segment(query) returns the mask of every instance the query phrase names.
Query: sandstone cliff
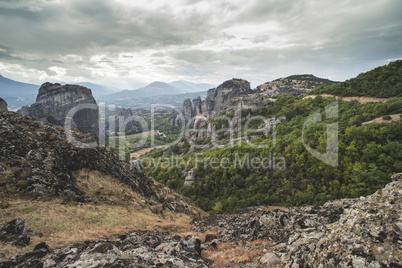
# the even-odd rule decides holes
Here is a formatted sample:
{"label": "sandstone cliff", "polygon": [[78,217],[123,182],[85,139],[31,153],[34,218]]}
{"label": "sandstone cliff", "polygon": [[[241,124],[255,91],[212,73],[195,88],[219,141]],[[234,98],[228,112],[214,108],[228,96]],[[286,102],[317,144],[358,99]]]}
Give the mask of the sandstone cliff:
{"label": "sandstone cliff", "polygon": [[204,114],[209,116],[213,116],[218,114],[224,110],[228,106],[232,99],[241,97],[242,96],[246,96],[252,92],[250,88],[250,84],[248,81],[241,79],[232,79],[225,82],[216,88],[208,90],[206,99],[202,100],[198,97],[192,101],[190,99],[186,99],[183,104],[183,108],[184,116],[187,121],[199,114]]}
{"label": "sandstone cliff", "polygon": [[[72,122],[72,128],[98,135],[99,131],[99,110],[95,100],[90,89],[82,86],[74,85],[64,85],[48,83],[44,83],[40,88],[37,96],[36,103],[30,106],[25,106],[20,109],[18,113],[29,116],[38,120],[58,125],[65,125],[65,119],[71,110]],[[75,106],[77,110],[74,114],[72,110]]]}
{"label": "sandstone cliff", "polygon": [[250,90],[250,84],[247,80],[237,79],[228,80],[216,88],[208,90],[206,99],[202,101],[200,97],[192,100],[186,99],[183,104],[183,109],[185,120],[188,121],[201,113],[209,116],[213,116],[218,114],[226,108],[230,112],[237,110],[240,104],[241,109],[249,109],[253,110],[263,108],[269,102],[274,100],[267,97],[285,94],[297,96],[302,96],[318,86],[329,85],[338,83],[327,79],[318,78],[313,75],[295,75],[284,78],[277,79],[273,81],[265,83],[259,86],[254,90]]}

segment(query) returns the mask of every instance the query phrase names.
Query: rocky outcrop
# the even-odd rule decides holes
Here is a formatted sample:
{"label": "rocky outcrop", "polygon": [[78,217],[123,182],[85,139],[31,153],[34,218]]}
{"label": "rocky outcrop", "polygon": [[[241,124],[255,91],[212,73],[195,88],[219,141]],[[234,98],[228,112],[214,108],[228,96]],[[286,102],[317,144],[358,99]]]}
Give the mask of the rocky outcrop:
{"label": "rocky outcrop", "polygon": [[27,237],[27,232],[25,226],[25,221],[22,219],[18,218],[11,221],[6,224],[1,228],[0,233],[0,240],[4,243],[11,243],[16,246],[25,246],[29,245],[30,241],[30,237],[28,235]]}
{"label": "rocky outcrop", "polygon": [[186,99],[183,104],[183,109],[185,120],[188,121],[192,118],[199,114],[205,114],[211,116],[217,115],[221,112],[228,106],[232,99],[247,95],[251,93],[250,84],[248,81],[241,79],[232,79],[225,82],[216,88],[208,90],[206,99],[202,100],[198,97],[192,101],[190,99]]}
{"label": "rocky outcrop", "polygon": [[196,178],[195,175],[195,171],[193,170],[191,170],[186,173],[185,181],[183,185],[183,187],[187,188],[192,186],[194,183]]}
{"label": "rocky outcrop", "polygon": [[323,86],[330,85],[338,83],[338,82],[333,81],[326,79],[316,77],[310,74],[306,74],[302,75],[295,75],[284,78],[280,78],[263,84],[258,86],[256,90],[264,95],[271,96],[275,96],[284,94],[296,96],[302,96],[319,86]]}
{"label": "rocky outcrop", "polygon": [[260,94],[250,94],[245,96],[233,98],[230,102],[227,107],[227,113],[229,113],[236,112],[239,108],[242,112],[242,110],[255,110],[263,108],[267,106],[268,104],[276,101],[275,99],[269,98]]}
{"label": "rocky outcrop", "polygon": [[8,111],[8,106],[6,101],[1,98],[0,99],[0,110],[7,111]]}
{"label": "rocky outcrop", "polygon": [[132,110],[128,108],[124,108],[119,114],[117,118],[116,119],[115,125],[117,130],[120,132],[124,132],[124,133],[131,130],[137,131],[138,130],[136,125],[134,123],[135,120],[134,115]]}
{"label": "rocky outcrop", "polygon": [[[37,96],[36,103],[30,106],[25,106],[20,109],[18,113],[29,116],[41,121],[57,125],[63,126],[68,116],[72,118],[72,128],[91,133],[94,135],[99,135],[99,110],[95,100],[90,89],[79,85],[64,85],[48,83],[44,83],[40,88]],[[76,110],[71,109],[76,108]]]}
{"label": "rocky outcrop", "polygon": [[345,199],[328,202],[322,206],[306,206],[299,208],[282,208],[262,207],[246,208],[229,215],[215,215],[205,218],[194,220],[192,224],[196,231],[205,232],[221,229],[215,241],[218,248],[221,243],[227,242],[234,244],[244,241],[269,241],[273,246],[266,249],[274,252],[254,259],[250,267],[266,267],[266,263],[271,262],[276,265],[271,267],[402,267],[402,219],[401,215],[402,203],[402,173],[394,176],[394,181],[370,196],[357,199]]}
{"label": "rocky outcrop", "polygon": [[183,104],[183,108],[184,118],[186,121],[187,122],[191,120],[191,119],[194,115],[194,113],[191,100],[190,99],[186,99]]}
{"label": "rocky outcrop", "polygon": [[54,249],[50,249],[45,243],[41,243],[36,246],[34,250],[22,256],[18,255],[13,257],[7,262],[0,263],[0,267],[104,267],[136,267],[140,268],[157,267],[209,267],[210,262],[201,257],[201,242],[198,238],[191,235],[182,237],[178,235],[171,235],[167,233],[155,231],[137,231],[122,235],[115,241],[87,241],[83,243],[78,243],[68,247]]}
{"label": "rocky outcrop", "polygon": [[24,220],[20,218],[17,218],[5,224],[0,230],[0,241],[4,244],[11,244],[18,247],[24,247],[29,245],[31,241],[31,239],[30,235],[33,236],[37,236],[41,237],[43,234],[39,232],[26,229],[26,225]]}

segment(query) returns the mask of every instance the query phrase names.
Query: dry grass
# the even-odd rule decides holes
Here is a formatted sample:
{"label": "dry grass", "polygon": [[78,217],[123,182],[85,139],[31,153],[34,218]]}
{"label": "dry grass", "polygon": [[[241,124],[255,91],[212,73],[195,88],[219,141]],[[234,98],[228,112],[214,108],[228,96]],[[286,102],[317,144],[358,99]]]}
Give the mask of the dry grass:
{"label": "dry grass", "polygon": [[135,207],[139,207],[138,202],[142,202],[145,198],[138,193],[134,192],[126,185],[122,183],[116,179],[110,176],[102,174],[97,171],[82,170],[72,173],[76,179],[77,187],[84,193],[86,197],[94,198],[98,199],[98,202],[110,204],[125,205],[134,205]]}
{"label": "dry grass", "polygon": [[[182,230],[189,231],[188,223],[191,219],[185,215],[177,215],[165,212],[163,216],[153,214],[149,209],[137,209],[115,205],[100,204],[102,205],[86,204],[80,206],[66,205],[62,205],[60,200],[56,200],[43,202],[19,200],[8,201],[10,207],[2,210],[0,221],[0,226],[11,220],[19,217],[25,219],[27,228],[33,230],[43,233],[43,237],[31,237],[32,241],[31,245],[32,247],[39,242],[44,241],[52,247],[61,247],[76,242],[88,240],[99,240],[100,235],[113,239],[117,236],[132,230],[152,230],[156,224],[171,227],[170,229]],[[19,249],[11,246],[3,247],[0,248],[0,256],[2,260],[7,259],[12,255],[22,251]],[[31,247],[27,247],[26,250],[31,250]]]}
{"label": "dry grass", "polygon": [[191,219],[188,215],[163,210],[159,203],[145,198],[113,178],[91,171],[82,170],[74,174],[77,180],[77,186],[89,197],[96,197],[99,201],[95,204],[83,204],[78,206],[73,204],[63,205],[62,199],[56,199],[45,201],[34,201],[18,198],[0,198],[0,202],[7,203],[9,207],[0,209],[0,226],[16,218],[21,218],[25,220],[28,229],[44,233],[42,238],[31,236],[31,245],[23,249],[8,245],[1,245],[0,250],[0,260],[7,260],[10,256],[23,253],[32,250],[37,243],[44,241],[52,248],[64,246],[77,242],[88,240],[100,240],[100,236],[104,236],[110,239],[114,239],[119,235],[135,230],[153,230],[156,225],[165,230],[175,233],[188,233],[191,229],[189,223]]}
{"label": "dry grass", "polygon": [[266,241],[257,240],[252,242],[241,242],[238,244],[227,242],[219,244],[217,249],[210,248],[202,252],[202,256],[207,259],[213,261],[212,267],[218,268],[223,267],[230,267],[236,264],[253,261],[257,257],[262,256],[267,250],[270,246],[270,242]]}

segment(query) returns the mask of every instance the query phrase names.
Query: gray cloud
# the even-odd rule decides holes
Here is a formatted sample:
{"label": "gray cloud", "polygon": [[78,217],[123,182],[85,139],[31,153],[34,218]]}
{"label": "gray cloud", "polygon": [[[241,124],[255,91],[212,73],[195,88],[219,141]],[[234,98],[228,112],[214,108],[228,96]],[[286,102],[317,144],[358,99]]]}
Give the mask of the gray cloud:
{"label": "gray cloud", "polygon": [[42,83],[41,79],[79,80],[86,79],[93,81],[111,79],[146,82],[154,80],[179,79],[216,83],[232,77],[242,77],[252,81],[256,84],[295,73],[311,73],[337,80],[343,80],[379,65],[386,64],[386,59],[402,58],[402,21],[400,17],[402,1],[396,0],[345,0],[315,1],[311,0],[267,1],[255,0],[247,3],[236,1],[225,1],[215,2],[188,0],[183,3],[162,4],[155,8],[150,8],[151,4],[142,6],[134,6],[109,0],[69,1],[26,0],[0,1],[0,71],[4,75],[11,74],[15,77],[20,72],[31,82]]}

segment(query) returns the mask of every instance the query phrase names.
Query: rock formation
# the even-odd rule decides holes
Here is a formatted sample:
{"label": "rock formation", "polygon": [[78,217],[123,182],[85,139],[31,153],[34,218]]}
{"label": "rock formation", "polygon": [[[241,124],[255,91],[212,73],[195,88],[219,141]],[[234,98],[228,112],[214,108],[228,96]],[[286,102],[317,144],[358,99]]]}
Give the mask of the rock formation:
{"label": "rock formation", "polygon": [[[44,83],[40,88],[37,96],[36,103],[30,106],[25,106],[20,109],[18,113],[29,116],[41,121],[63,126],[65,123],[67,115],[72,117],[72,128],[91,133],[94,135],[99,135],[99,110],[95,100],[90,89],[79,85],[64,85],[48,83]],[[76,113],[72,109],[76,107]]]}
{"label": "rock formation", "polygon": [[310,74],[306,74],[304,75],[295,75],[284,78],[280,78],[263,84],[258,86],[256,90],[264,95],[271,96],[280,95],[284,94],[296,96],[302,96],[319,86],[323,86],[330,85],[338,83],[338,82],[333,81],[316,77]]}
{"label": "rock formation", "polygon": [[25,227],[25,221],[22,219],[18,218],[11,221],[4,225],[0,230],[0,240],[4,243],[12,243],[13,245],[20,246],[25,246],[29,245],[30,241],[30,237],[28,236],[27,235],[27,231]]}
{"label": "rock formation", "polygon": [[6,101],[1,98],[0,99],[0,110],[6,111],[9,109],[7,108],[8,106],[7,104]]}
{"label": "rock formation", "polygon": [[195,172],[194,170],[190,170],[190,171],[186,173],[186,176],[185,181],[183,185],[183,187],[187,188],[192,186],[194,183],[196,178],[195,176]]}
{"label": "rock formation", "polygon": [[275,99],[269,98],[260,94],[250,94],[248,95],[231,99],[227,107],[227,113],[231,113],[236,111],[240,108],[242,110],[255,110],[263,108],[267,106],[267,104],[275,101]]}
{"label": "rock formation", "polygon": [[297,96],[302,96],[318,86],[332,85],[338,82],[320,78],[310,75],[296,75],[283,78],[277,79],[273,81],[265,83],[259,86],[254,90],[250,90],[250,84],[247,80],[237,79],[228,80],[216,88],[208,90],[206,99],[202,101],[200,97],[192,100],[186,99],[183,104],[184,117],[187,122],[199,114],[205,114],[211,116],[217,115],[227,108],[229,113],[237,109],[240,102],[242,109],[249,109],[253,110],[263,108],[269,102],[273,100],[266,97],[285,94]]}
{"label": "rock formation", "polygon": [[228,106],[232,99],[240,97],[252,93],[249,82],[245,80],[239,79],[232,79],[225,82],[216,88],[208,90],[206,99],[202,101],[200,97],[198,97],[192,101],[190,99],[186,99],[183,104],[183,109],[185,120],[188,121],[192,118],[199,114],[205,114],[211,116],[217,115],[221,112]]}
{"label": "rock formation", "polygon": [[[134,123],[134,115],[132,110],[128,108],[124,108],[119,114],[117,118],[115,123],[116,129],[117,130],[120,132],[125,132],[131,130],[137,130],[137,126]],[[122,129],[120,129],[120,124],[122,124]]]}

